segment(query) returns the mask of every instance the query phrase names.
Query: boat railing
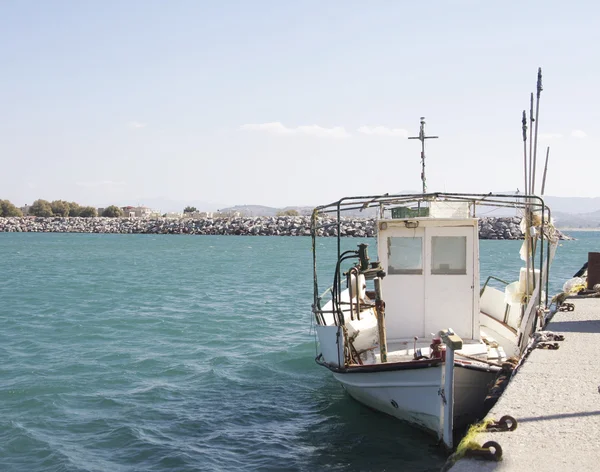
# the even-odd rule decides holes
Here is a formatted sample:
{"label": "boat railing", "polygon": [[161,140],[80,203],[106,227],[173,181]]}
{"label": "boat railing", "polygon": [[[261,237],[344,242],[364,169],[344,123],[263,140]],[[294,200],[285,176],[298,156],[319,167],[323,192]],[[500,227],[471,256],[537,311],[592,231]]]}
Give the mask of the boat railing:
{"label": "boat railing", "polygon": [[490,280],[495,280],[499,282],[504,284],[506,287],[510,283],[506,281],[495,276],[489,275],[491,276],[488,276],[485,282],[480,290],[480,297],[482,296]]}
{"label": "boat railing", "polygon": [[467,202],[473,204],[473,212],[477,206],[491,206],[499,208],[526,208],[533,211],[547,209],[543,199],[536,195],[513,194],[470,194],[435,192],[436,193],[418,194],[385,195],[371,196],[347,197],[326,205],[319,206],[315,210],[317,214],[338,213],[354,210],[364,211],[369,208],[386,209],[396,205],[404,205],[412,203],[426,203],[441,199],[448,202]]}
{"label": "boat railing", "polygon": [[340,317],[340,311],[338,307],[334,306],[329,310],[324,310],[321,304],[323,299],[329,294],[331,295],[331,299],[333,299],[333,293],[334,287],[330,285],[322,294],[317,297],[316,302],[312,310],[315,315],[317,322],[321,325],[325,326],[326,322],[324,316],[326,314],[333,314],[333,320],[335,325],[339,325],[336,319],[336,314]]}
{"label": "boat railing", "polygon": [[[534,244],[530,254],[531,267],[539,266],[540,272],[545,268],[547,274],[550,264],[550,244],[546,237],[545,228],[551,219],[551,211],[540,196],[523,194],[479,194],[435,192],[419,194],[376,195],[355,197],[346,197],[326,205],[316,207],[313,212],[311,229],[313,240],[318,236],[318,230],[327,227],[337,227],[337,247],[338,257],[341,253],[341,236],[342,215],[349,211],[355,210],[363,211],[367,209],[377,210],[377,218],[383,218],[385,212],[398,205],[416,204],[421,205],[434,201],[459,202],[468,202],[470,206],[470,213],[473,218],[477,217],[477,208],[485,207],[508,208],[524,211],[531,225],[531,214],[542,214],[538,236],[540,244]],[[544,304],[548,305],[548,278],[544,280],[546,287]],[[538,303],[542,305],[541,290],[538,296]],[[320,217],[332,218],[333,221],[327,219],[323,221]],[[317,262],[313,256],[315,271]],[[536,251],[540,259],[536,262]]]}
{"label": "boat railing", "polygon": [[319,298],[319,302],[325,297],[326,297],[328,293],[332,293],[333,288],[331,285],[329,288],[324,291],[320,296],[319,294],[318,300]]}
{"label": "boat railing", "polygon": [[[334,286],[331,286],[318,296],[316,306],[313,307],[313,311],[319,323],[326,326],[326,323],[323,315],[326,314],[338,315],[338,317],[343,319],[344,311],[350,311],[352,320],[354,318],[352,308],[354,307],[355,303],[351,301],[338,300],[336,306],[334,306],[329,310],[324,310],[321,306],[322,300],[329,294],[333,295]],[[334,315],[333,320],[335,325],[340,324]],[[366,304],[359,304],[359,306],[371,306]],[[344,310],[344,306],[348,308],[348,310]],[[360,315],[358,315],[358,319],[360,319]]]}

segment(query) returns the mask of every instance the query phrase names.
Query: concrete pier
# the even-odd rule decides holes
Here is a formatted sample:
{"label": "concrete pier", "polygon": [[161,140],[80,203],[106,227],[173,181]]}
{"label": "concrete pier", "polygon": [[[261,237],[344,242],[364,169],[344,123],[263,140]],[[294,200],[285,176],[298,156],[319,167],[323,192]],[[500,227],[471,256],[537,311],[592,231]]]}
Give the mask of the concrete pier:
{"label": "concrete pier", "polygon": [[600,299],[575,299],[566,300],[575,304],[574,312],[558,312],[546,329],[565,336],[558,350],[535,349],[531,353],[488,416],[497,420],[506,414],[514,417],[519,424],[515,431],[479,433],[472,439],[481,445],[488,441],[495,441],[502,447],[503,455],[500,462],[491,462],[469,458],[461,458],[449,469],[453,472],[494,471],[529,472],[556,471],[598,471],[600,467]]}

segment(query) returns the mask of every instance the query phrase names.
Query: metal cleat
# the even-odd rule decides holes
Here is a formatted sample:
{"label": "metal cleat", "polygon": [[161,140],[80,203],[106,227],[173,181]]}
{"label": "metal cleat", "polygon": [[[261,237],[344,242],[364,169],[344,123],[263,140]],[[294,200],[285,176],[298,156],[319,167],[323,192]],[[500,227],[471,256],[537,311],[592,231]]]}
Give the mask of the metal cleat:
{"label": "metal cleat", "polygon": [[497,442],[493,441],[488,441],[479,448],[475,449],[467,449],[465,452],[465,457],[470,457],[484,460],[495,461],[499,461],[502,457],[502,448]]}
{"label": "metal cleat", "polygon": [[540,331],[532,333],[532,335],[535,340],[539,342],[559,341],[563,341],[565,339],[564,335],[555,333],[551,331]]}
{"label": "metal cleat", "polygon": [[558,311],[565,312],[570,312],[574,311],[575,307],[576,306],[572,303],[564,302],[559,306]]}
{"label": "metal cleat", "polygon": [[536,345],[536,348],[541,349],[555,350],[559,349],[559,344],[555,342],[554,343],[548,342],[541,342]]}
{"label": "metal cleat", "polygon": [[499,421],[490,423],[486,425],[486,431],[491,432],[496,432],[513,431],[517,428],[518,424],[516,419],[508,415],[503,415]]}

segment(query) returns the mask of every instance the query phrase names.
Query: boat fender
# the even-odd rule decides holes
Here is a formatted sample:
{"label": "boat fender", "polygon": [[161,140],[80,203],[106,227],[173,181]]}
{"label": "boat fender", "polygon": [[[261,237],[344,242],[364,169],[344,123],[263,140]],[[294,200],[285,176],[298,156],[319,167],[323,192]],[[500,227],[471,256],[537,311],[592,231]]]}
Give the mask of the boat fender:
{"label": "boat fender", "polygon": [[358,283],[357,278],[354,271],[349,275],[348,286],[350,293],[350,298],[351,300],[355,299],[357,292],[358,287],[358,299],[360,302],[364,302],[366,298],[366,283],[365,278],[363,274],[358,274]]}

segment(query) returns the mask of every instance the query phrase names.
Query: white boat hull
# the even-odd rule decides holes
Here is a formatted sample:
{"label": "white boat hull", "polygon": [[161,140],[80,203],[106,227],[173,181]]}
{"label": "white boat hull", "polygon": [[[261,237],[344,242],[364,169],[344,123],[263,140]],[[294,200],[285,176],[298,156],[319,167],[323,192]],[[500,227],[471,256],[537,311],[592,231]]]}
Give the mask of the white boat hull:
{"label": "white boat hull", "polygon": [[[440,393],[442,365],[413,369],[395,370],[383,372],[345,373],[334,372],[334,376],[354,399],[367,406],[418,426],[435,434],[439,432],[441,425],[441,398]],[[469,424],[484,414],[484,401],[490,385],[497,373],[487,371],[455,366],[454,423],[455,428]]]}

